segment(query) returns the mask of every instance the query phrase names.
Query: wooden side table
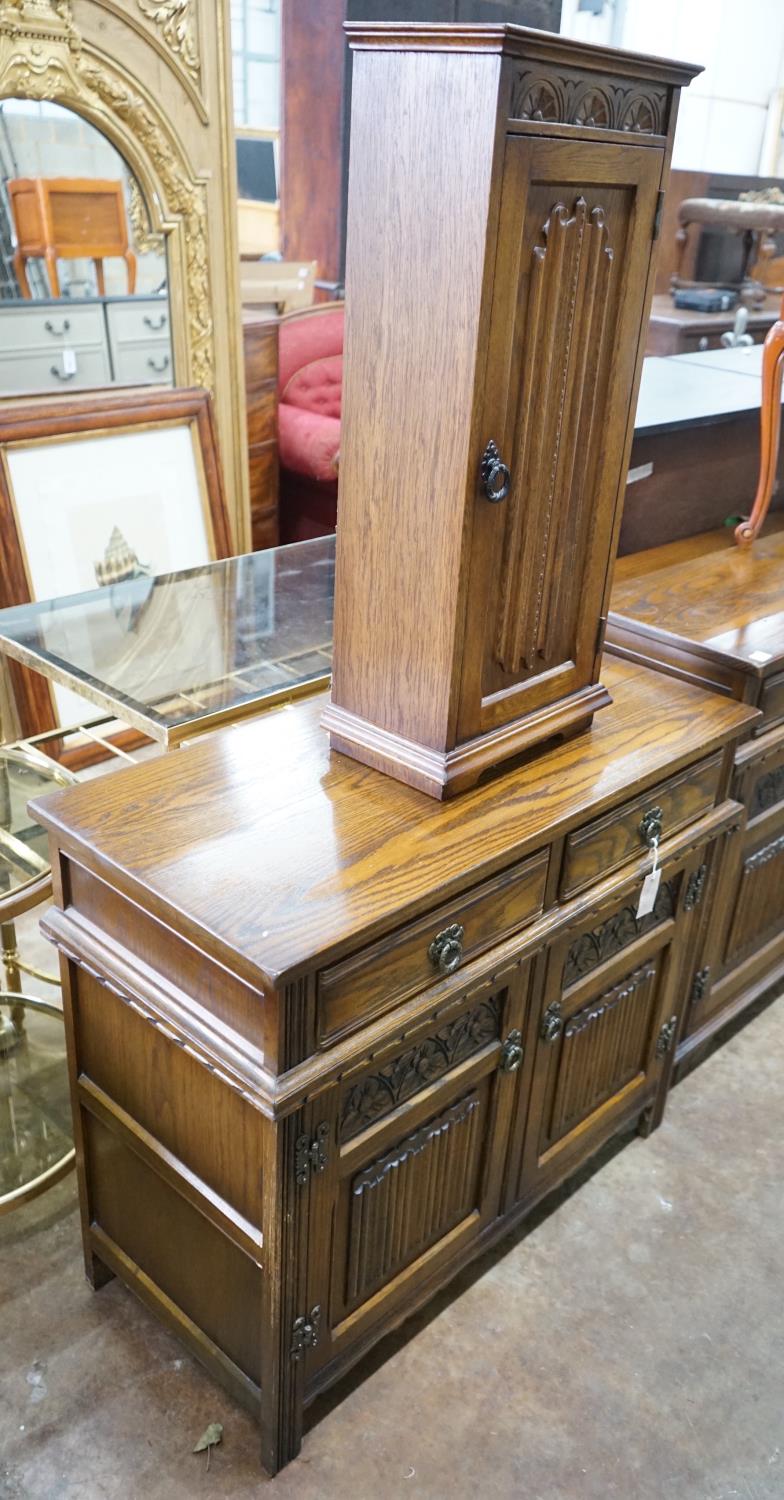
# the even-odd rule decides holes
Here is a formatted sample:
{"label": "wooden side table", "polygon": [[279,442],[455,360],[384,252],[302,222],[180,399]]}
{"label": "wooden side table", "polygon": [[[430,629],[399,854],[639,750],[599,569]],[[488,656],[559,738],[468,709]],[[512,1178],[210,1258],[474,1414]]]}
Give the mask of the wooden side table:
{"label": "wooden side table", "polygon": [[119,257],[126,262],[129,296],[134,294],[136,282],[136,256],[130,247],[122,183],[118,180],[37,177],[11,179],[6,183],[13,215],[17,246],[14,257],[14,268],[23,297],[30,300],[31,293],[26,274],[26,263],[31,257],[45,260],[52,296],[59,298],[61,294],[57,263],[59,259],[92,259],[95,266],[99,296],[105,295],[104,258]]}

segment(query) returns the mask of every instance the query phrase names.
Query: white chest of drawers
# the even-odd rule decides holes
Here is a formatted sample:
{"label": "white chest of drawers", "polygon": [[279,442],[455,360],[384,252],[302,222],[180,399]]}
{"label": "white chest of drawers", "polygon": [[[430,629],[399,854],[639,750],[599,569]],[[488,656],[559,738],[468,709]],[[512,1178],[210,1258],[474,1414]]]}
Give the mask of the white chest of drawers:
{"label": "white chest of drawers", "polygon": [[173,379],[168,301],[161,297],[99,298],[82,301],[0,303],[0,397],[117,385],[170,383]]}

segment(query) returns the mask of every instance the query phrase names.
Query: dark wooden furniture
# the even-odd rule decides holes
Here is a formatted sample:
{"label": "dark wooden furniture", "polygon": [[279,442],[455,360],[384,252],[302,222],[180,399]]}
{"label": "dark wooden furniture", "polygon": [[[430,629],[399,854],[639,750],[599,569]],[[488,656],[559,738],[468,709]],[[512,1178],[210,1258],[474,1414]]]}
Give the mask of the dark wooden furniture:
{"label": "dark wooden furniture", "polygon": [[332,702],[325,716],[333,746],[439,797],[473,784],[487,769],[555,734],[578,731],[610,698],[599,680],[602,627],[627,468],[650,290],[658,205],[667,171],[679,91],[697,69],[604,50],[517,28],[351,28],[354,66],[344,393]]}
{"label": "dark wooden furniture", "polygon": [[751,201],[747,198],[731,199],[692,197],[682,200],[678,210],[678,231],[675,237],[679,252],[672,278],[672,287],[704,285],[690,275],[687,268],[690,237],[694,238],[694,226],[709,227],[718,232],[737,236],[742,243],[741,260],[735,279],[711,279],[710,284],[730,287],[737,290],[748,304],[758,306],[765,298],[765,288],[752,274],[751,267],[772,260],[776,247],[774,236],[784,234],[784,204],[761,200],[755,195]]}
{"label": "dark wooden furniture", "polygon": [[317,260],[319,277],[331,283],[340,295],[345,270],[345,236],[351,102],[351,54],[342,31],[345,21],[445,22],[510,22],[557,31],[560,24],[561,0],[287,0],[282,9],[282,81],[283,125],[281,137],[281,246],[286,257],[293,260]]}
{"label": "dark wooden furniture", "polygon": [[[51,834],[56,907],[44,921],[61,953],[86,1268],[96,1288],[114,1271],[171,1327],[233,1393],[260,1415],[263,1464],[273,1473],[299,1450],[304,1406],[622,1126],[657,1124],[669,1081],[673,1039],[702,959],[702,930],[715,901],[711,851],[743,817],[728,791],[733,742],[758,716],[746,705],[642,668],[610,661],[606,672],[613,703],[588,732],[453,802],[441,803],[328,750],[317,697],[157,760],[32,804]],[[662,880],[650,915],[635,916],[657,836]]]}
{"label": "dark wooden furniture", "polygon": [[[754,478],[760,462],[761,347],[743,348],[661,358],[649,356],[645,358],[636,415],[619,544],[621,556],[721,527],[731,519],[747,515],[753,502]],[[780,483],[771,501],[774,510],[784,507],[784,491]],[[769,469],[775,479],[783,467],[774,461]],[[782,420],[780,399],[778,425]]]}
{"label": "dark wooden furniture", "polygon": [[784,977],[784,517],[769,516],[766,533],[748,551],[736,548],[731,529],[707,534],[625,558],[618,565],[607,634],[608,649],[630,661],[655,665],[672,680],[696,682],[760,709],[762,718],[736,752],[730,795],[745,807],[747,826],[721,842],[709,933],[680,1034],[678,1057],[682,1063],[695,1058],[718,1029]]}
{"label": "dark wooden furniture", "polygon": [[[646,339],[646,353],[664,356],[714,350],[722,347],[722,335],[733,330],[736,311],[707,313],[675,308],[670,294],[658,294],[653,298]],[[769,294],[762,306],[749,309],[746,330],[755,343],[762,343],[777,316],[778,298]]]}
{"label": "dark wooden furniture", "polygon": [[277,545],[279,541],[277,421],[278,322],[276,316],[245,308],[242,314],[250,483],[251,534],[254,551]]}
{"label": "dark wooden furniture", "polygon": [[130,247],[123,184],[118,180],[37,177],[11,179],[6,184],[13,217],[17,244],[14,256],[14,268],[23,298],[31,298],[25,265],[30,258],[44,258],[52,297],[61,296],[57,263],[59,259],[93,259],[99,296],[105,295],[104,258],[121,257],[126,263],[129,296],[135,292],[137,262],[136,255]]}

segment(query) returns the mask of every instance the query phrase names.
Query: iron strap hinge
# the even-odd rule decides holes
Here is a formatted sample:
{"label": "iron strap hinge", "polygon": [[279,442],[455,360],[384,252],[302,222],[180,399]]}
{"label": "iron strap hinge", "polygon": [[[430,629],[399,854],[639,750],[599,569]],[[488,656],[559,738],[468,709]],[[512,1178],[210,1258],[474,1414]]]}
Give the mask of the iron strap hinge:
{"label": "iron strap hinge", "polygon": [[652,241],[658,240],[660,234],[662,217],[665,195],[664,191],[659,191],[657,197],[653,228]]}
{"label": "iron strap hinge", "polygon": [[312,1141],[307,1133],[299,1135],[295,1142],[295,1179],[298,1186],[306,1185],[312,1173],[318,1174],[324,1171],[328,1163],[328,1155],[327,1144],[329,1136],[329,1123],[323,1120],[317,1127]]}
{"label": "iron strap hinge", "polygon": [[321,1307],[317,1305],[311,1309],[310,1313],[297,1317],[294,1321],[292,1329],[292,1342],[289,1355],[295,1360],[299,1360],[305,1350],[315,1347],[318,1343],[321,1314]]}

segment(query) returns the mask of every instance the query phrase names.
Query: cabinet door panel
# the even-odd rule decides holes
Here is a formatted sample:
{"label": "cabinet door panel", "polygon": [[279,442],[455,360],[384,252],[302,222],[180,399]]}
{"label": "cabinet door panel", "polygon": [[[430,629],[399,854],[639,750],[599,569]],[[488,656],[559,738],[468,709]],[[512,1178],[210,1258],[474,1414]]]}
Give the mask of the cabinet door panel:
{"label": "cabinet door panel", "polygon": [[634,914],[636,901],[605,910],[602,919],[554,942],[549,953],[543,999],[529,1044],[536,1049],[517,1198],[533,1196],[595,1150],[623,1119],[643,1110],[656,1094],[662,1062],[674,1040],[673,941],[681,918],[678,911],[682,876],[677,873],[662,884],[655,912],[638,921]]}
{"label": "cabinet door panel", "polygon": [[508,1068],[510,1032],[520,1044],[529,984],[528,966],[511,971],[507,982],[487,984],[434,1022],[411,1043],[393,1050],[344,1086],[339,1112],[339,1151],[334,1189],[330,1288],[321,1295],[329,1304],[329,1337],[323,1340],[317,1358],[326,1363],[377,1325],[418,1282],[432,1277],[498,1214],[508,1129],[520,1073],[521,1052],[512,1055],[513,1067]]}
{"label": "cabinet door panel", "polygon": [[470,579],[461,736],[481,731],[586,685],[592,679],[596,653],[596,621],[601,609],[636,369],[639,323],[645,302],[652,230],[663,156],[654,149],[509,136],[506,146],[481,444],[493,438],[511,472],[509,497],[494,505],[478,492],[474,521],[474,560]]}
{"label": "cabinet door panel", "polygon": [[736,902],[729,927],[724,958],[727,965],[741,960],[751,948],[782,931],[784,927],[784,830],[746,855],[742,864]]}

